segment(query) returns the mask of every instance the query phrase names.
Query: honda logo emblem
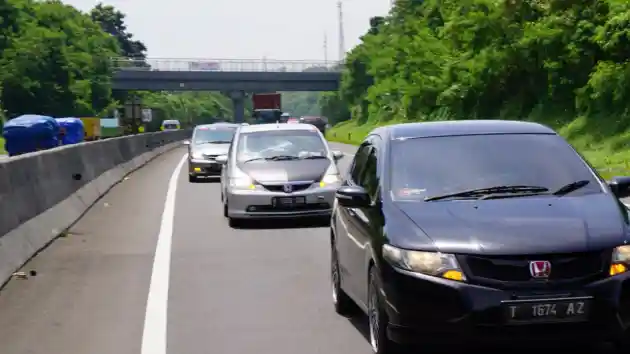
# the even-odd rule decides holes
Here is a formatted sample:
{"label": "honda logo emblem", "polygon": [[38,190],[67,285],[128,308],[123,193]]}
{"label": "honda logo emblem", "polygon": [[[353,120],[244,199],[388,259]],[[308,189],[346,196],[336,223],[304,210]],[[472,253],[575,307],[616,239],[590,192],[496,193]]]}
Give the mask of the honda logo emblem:
{"label": "honda logo emblem", "polygon": [[283,186],[283,189],[285,193],[291,193],[293,190],[292,185],[288,184],[287,184]]}
{"label": "honda logo emblem", "polygon": [[529,265],[530,269],[530,273],[532,277],[538,279],[545,278],[549,278],[551,271],[551,263],[548,261],[531,261]]}

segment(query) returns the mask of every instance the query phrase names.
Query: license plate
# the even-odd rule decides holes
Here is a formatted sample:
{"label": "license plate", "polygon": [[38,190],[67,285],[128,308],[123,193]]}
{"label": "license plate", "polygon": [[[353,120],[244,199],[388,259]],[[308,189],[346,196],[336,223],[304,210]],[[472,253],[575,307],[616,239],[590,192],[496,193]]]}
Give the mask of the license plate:
{"label": "license plate", "polygon": [[516,323],[547,322],[565,322],[584,321],[588,319],[591,304],[590,299],[567,299],[557,300],[545,300],[521,302],[508,302],[504,303],[505,312],[508,322]]}
{"label": "license plate", "polygon": [[305,197],[276,197],[272,199],[272,206],[275,207],[289,208],[294,207],[305,204],[306,202]]}

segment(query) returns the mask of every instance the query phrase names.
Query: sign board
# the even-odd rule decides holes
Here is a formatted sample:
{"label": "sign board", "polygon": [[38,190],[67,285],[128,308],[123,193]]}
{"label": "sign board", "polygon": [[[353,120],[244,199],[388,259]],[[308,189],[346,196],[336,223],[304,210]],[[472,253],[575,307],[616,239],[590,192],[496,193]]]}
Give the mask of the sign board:
{"label": "sign board", "polygon": [[220,63],[218,62],[189,62],[189,70],[194,71],[220,71],[221,67]]}
{"label": "sign board", "polygon": [[152,109],[142,109],[142,121],[145,122],[151,122],[152,120]]}

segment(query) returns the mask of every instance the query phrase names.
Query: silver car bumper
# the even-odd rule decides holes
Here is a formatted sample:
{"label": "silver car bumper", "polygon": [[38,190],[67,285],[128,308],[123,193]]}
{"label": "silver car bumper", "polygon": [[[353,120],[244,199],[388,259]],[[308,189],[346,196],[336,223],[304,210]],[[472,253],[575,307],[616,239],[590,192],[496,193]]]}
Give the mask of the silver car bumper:
{"label": "silver car bumper", "polygon": [[[275,192],[262,189],[248,190],[233,189],[229,187],[226,192],[227,202],[227,213],[230,218],[284,218],[330,216],[334,205],[335,195],[338,186],[334,185],[333,186],[321,187],[315,185],[305,190],[291,193]],[[302,206],[289,209],[284,209],[274,208],[272,200],[277,197],[305,197],[306,203]]]}
{"label": "silver car bumper", "polygon": [[220,176],[222,169],[222,165],[216,162],[211,160],[193,159],[189,159],[188,165],[189,167],[189,176]]}

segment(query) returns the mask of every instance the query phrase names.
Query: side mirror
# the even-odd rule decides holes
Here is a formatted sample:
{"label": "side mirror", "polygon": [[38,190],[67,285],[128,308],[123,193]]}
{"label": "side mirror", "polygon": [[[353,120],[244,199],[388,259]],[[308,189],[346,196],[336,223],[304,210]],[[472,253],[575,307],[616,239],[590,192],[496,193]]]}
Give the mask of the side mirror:
{"label": "side mirror", "polygon": [[341,160],[345,155],[343,152],[339,151],[334,151],[332,152],[334,160],[337,161]]}
{"label": "side mirror", "polygon": [[620,199],[625,198],[630,196],[630,177],[613,177],[611,181],[608,182],[609,187],[615,196]]}
{"label": "side mirror", "polygon": [[362,187],[356,186],[342,186],[337,190],[336,195],[339,205],[344,207],[355,208],[359,208],[366,207],[370,206],[371,202],[369,194]]}
{"label": "side mirror", "polygon": [[228,159],[227,155],[219,155],[221,156],[217,156],[215,159],[216,162],[223,165],[227,164]]}
{"label": "side mirror", "polygon": [[190,145],[191,144],[190,140],[184,140],[183,143],[183,145]]}

